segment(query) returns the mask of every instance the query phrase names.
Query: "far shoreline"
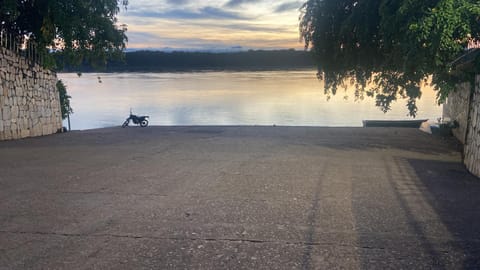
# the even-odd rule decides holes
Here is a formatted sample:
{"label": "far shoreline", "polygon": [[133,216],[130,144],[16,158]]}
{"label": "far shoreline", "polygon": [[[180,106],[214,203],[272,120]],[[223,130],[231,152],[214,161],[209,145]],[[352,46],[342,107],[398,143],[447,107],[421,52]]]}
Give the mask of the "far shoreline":
{"label": "far shoreline", "polygon": [[[176,51],[172,52],[154,51],[144,51],[126,52],[122,59],[114,59],[110,60],[102,67],[95,68],[85,62],[79,66],[64,66],[62,72],[117,72],[188,72],[206,70],[258,71],[267,70],[286,70],[310,68],[315,69],[317,66],[311,53],[307,51],[285,50],[250,50],[246,51],[219,53],[207,52],[188,52]],[[61,61],[63,55],[59,54],[55,56]]]}
{"label": "far shoreline", "polygon": [[105,70],[73,71],[67,70],[57,71],[57,74],[70,74],[74,73],[87,74],[122,74],[127,73],[131,74],[138,73],[197,73],[214,73],[227,72],[231,73],[242,72],[264,72],[287,71],[291,72],[294,71],[298,71],[303,72],[308,71],[317,72],[316,67],[306,67],[302,68],[294,67],[290,68],[281,67],[277,68],[252,68],[236,69],[232,68],[218,69],[213,68],[197,69],[176,69],[154,70],[124,70],[120,71],[112,70]]}

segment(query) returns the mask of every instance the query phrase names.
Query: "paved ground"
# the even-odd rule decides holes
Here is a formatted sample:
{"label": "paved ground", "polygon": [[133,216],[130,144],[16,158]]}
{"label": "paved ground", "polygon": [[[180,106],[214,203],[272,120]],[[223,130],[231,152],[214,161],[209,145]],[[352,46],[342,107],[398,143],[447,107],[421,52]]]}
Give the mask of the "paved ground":
{"label": "paved ground", "polygon": [[0,143],[0,269],[331,269],[335,268],[356,269],[480,269],[480,180],[470,175],[462,166],[458,145],[452,140],[425,134],[413,129],[265,127],[164,127],[138,128],[133,127],[85,131]]}

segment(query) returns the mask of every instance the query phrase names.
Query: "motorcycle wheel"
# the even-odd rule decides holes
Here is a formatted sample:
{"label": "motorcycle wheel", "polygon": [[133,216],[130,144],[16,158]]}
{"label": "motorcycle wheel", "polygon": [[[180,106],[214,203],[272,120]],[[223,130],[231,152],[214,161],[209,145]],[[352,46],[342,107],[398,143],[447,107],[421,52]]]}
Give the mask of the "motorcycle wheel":
{"label": "motorcycle wheel", "polygon": [[122,124],[122,128],[124,128],[128,126],[129,122],[130,121],[126,121]]}
{"label": "motorcycle wheel", "polygon": [[141,121],[140,126],[142,127],[144,127],[148,126],[148,120],[145,119]]}

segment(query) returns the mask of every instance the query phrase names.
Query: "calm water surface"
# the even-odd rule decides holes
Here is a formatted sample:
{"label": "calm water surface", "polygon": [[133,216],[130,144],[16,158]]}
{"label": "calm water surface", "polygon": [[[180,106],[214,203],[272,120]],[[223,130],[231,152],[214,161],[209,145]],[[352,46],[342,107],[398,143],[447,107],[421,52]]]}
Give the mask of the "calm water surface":
{"label": "calm water surface", "polygon": [[[115,126],[119,126],[128,116],[131,107],[135,114],[150,115],[150,125],[278,125],[301,126],[361,126],[364,119],[409,119],[404,101],[399,101],[393,106],[393,110],[385,114],[376,107],[374,99],[366,98],[362,101],[354,101],[353,94],[340,92],[328,101],[323,92],[323,84],[316,79],[315,71],[267,71],[263,72],[210,72],[188,73],[119,73],[107,74],[85,73],[80,77],[73,73],[57,74],[67,84],[68,92],[72,97],[71,104],[74,110],[71,120],[72,129],[88,129]],[[419,104],[418,118],[436,119],[441,116],[441,107],[435,104],[435,93],[431,88],[425,88]]]}

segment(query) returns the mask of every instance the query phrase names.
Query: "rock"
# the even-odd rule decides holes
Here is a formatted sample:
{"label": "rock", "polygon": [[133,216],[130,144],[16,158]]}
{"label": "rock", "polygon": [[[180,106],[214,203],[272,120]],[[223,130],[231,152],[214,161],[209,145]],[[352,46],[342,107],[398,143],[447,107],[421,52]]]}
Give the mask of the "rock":
{"label": "rock", "polygon": [[11,110],[10,106],[3,106],[2,113],[2,117],[4,121],[12,119],[11,118]]}

